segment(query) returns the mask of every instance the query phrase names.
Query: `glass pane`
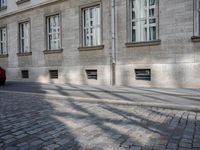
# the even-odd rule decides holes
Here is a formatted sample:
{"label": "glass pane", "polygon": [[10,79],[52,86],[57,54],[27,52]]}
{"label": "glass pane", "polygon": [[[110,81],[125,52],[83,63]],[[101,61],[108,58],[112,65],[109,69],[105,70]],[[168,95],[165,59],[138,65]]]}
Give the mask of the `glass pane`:
{"label": "glass pane", "polygon": [[198,0],[198,7],[200,10],[200,0]]}
{"label": "glass pane", "polygon": [[24,39],[22,39],[21,42],[21,51],[23,54],[24,50]]}
{"label": "glass pane", "polygon": [[135,29],[132,29],[132,41],[135,42],[136,40],[136,33]]}
{"label": "glass pane", "polygon": [[152,24],[152,23],[156,23],[156,19],[149,19],[149,23]]}
{"label": "glass pane", "polygon": [[25,31],[24,35],[26,36],[24,36],[25,42],[25,52],[29,52],[29,37],[30,39],[29,34],[29,23],[28,22],[24,24],[24,33]]}
{"label": "glass pane", "polygon": [[144,37],[145,42],[147,39],[147,35],[148,37],[147,32],[147,28],[143,29],[145,30]]}
{"label": "glass pane", "polygon": [[3,33],[2,35],[3,31],[1,29],[0,32],[0,42],[4,41],[2,40],[3,38]]}
{"label": "glass pane", "polygon": [[154,17],[155,16],[155,12],[153,7],[152,9],[149,9],[149,17]]}
{"label": "glass pane", "polygon": [[49,49],[53,48],[51,46],[52,35],[49,35]]}
{"label": "glass pane", "polygon": [[150,6],[155,5],[155,0],[149,0],[149,4]]}
{"label": "glass pane", "polygon": [[0,54],[3,54],[3,43],[0,43]]}
{"label": "glass pane", "polygon": [[150,27],[149,30],[150,40],[155,40],[156,38],[156,27]]}
{"label": "glass pane", "polygon": [[23,39],[24,36],[24,24],[21,24],[21,33]]}
{"label": "glass pane", "polygon": [[93,36],[91,36],[91,46],[94,45]]}
{"label": "glass pane", "polygon": [[198,24],[199,28],[198,26],[199,30],[198,28],[199,32],[198,30],[200,36],[200,12],[198,13],[198,17],[199,21],[198,19]]}

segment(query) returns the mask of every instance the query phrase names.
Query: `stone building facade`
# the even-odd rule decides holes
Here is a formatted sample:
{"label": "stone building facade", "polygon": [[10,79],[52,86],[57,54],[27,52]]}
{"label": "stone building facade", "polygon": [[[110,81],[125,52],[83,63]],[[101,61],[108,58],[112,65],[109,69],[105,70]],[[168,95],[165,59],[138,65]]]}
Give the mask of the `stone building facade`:
{"label": "stone building facade", "polygon": [[0,27],[1,35],[0,42],[1,46],[0,53],[0,65],[6,69],[8,80],[46,82],[98,85],[118,85],[137,86],[160,87],[175,87],[200,88],[200,43],[199,20],[200,1],[198,0],[140,0],[16,0],[0,0]]}

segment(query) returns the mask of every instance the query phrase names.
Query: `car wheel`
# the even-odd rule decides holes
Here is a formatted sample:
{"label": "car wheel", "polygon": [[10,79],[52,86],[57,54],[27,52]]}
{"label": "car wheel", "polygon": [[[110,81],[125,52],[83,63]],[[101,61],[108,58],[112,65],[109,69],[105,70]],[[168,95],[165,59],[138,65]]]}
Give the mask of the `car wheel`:
{"label": "car wheel", "polygon": [[4,80],[0,82],[0,85],[5,85],[5,80]]}

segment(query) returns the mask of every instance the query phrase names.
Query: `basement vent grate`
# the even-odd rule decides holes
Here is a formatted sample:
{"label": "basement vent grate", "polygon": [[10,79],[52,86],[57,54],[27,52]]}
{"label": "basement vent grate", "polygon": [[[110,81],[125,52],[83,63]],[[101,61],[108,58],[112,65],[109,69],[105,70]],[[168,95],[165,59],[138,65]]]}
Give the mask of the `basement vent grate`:
{"label": "basement vent grate", "polygon": [[49,70],[49,73],[50,79],[58,79],[58,70]]}
{"label": "basement vent grate", "polygon": [[97,70],[86,70],[87,78],[89,79],[93,79],[97,80]]}
{"label": "basement vent grate", "polygon": [[135,69],[135,74],[136,80],[142,80],[151,81],[151,69]]}
{"label": "basement vent grate", "polygon": [[26,79],[29,78],[29,71],[27,70],[22,70],[21,72],[22,78]]}

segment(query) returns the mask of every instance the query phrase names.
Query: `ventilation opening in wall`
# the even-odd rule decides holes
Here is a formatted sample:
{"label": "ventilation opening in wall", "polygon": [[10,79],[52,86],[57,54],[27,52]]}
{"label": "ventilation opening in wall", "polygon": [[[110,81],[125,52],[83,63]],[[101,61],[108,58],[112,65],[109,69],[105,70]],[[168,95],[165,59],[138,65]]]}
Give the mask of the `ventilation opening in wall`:
{"label": "ventilation opening in wall", "polygon": [[22,70],[21,73],[22,78],[25,79],[29,78],[29,71],[27,70]]}
{"label": "ventilation opening in wall", "polygon": [[92,79],[97,80],[97,70],[86,70],[87,77],[88,79]]}
{"label": "ventilation opening in wall", "polygon": [[135,69],[135,74],[136,80],[140,80],[151,81],[151,69]]}
{"label": "ventilation opening in wall", "polygon": [[58,79],[58,70],[49,70],[49,75],[50,79]]}

